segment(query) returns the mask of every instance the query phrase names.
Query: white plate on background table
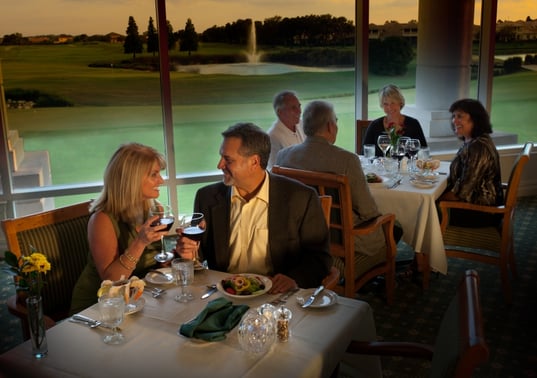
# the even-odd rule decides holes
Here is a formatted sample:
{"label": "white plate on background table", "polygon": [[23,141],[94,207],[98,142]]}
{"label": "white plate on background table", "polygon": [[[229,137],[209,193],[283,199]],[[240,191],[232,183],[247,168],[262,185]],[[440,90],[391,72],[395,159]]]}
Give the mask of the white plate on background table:
{"label": "white plate on background table", "polygon": [[384,188],[390,185],[393,181],[393,180],[387,177],[383,176],[377,174],[377,176],[383,181],[379,182],[368,182],[368,186],[371,188]]}
{"label": "white plate on background table", "polygon": [[246,276],[244,277],[254,276],[259,277],[265,286],[263,290],[259,290],[249,295],[240,295],[232,294],[228,292],[224,289],[222,283],[222,279],[217,283],[217,287],[218,291],[229,297],[237,299],[247,299],[257,297],[266,293],[271,289],[272,285],[272,281],[267,277],[261,275],[255,274],[243,273],[245,274],[238,274],[229,276],[224,279],[225,280],[233,276]]}
{"label": "white plate on background table", "polygon": [[133,314],[140,311],[144,308],[145,304],[146,303],[145,298],[141,297],[135,301],[131,301],[125,306],[125,310],[124,314],[127,315]]}
{"label": "white plate on background table", "polygon": [[425,172],[419,171],[414,174],[414,178],[418,180],[427,181],[435,181],[435,183],[438,179],[439,173],[434,171],[429,172]]}
{"label": "white plate on background table", "polygon": [[421,189],[428,189],[434,187],[436,184],[436,182],[430,181],[425,181],[414,179],[410,179],[409,182],[414,186]]}
{"label": "white plate on background table", "polygon": [[169,284],[174,282],[172,273],[171,268],[161,268],[157,270],[165,274],[167,276],[164,276],[155,272],[148,272],[145,277],[145,279],[148,283],[155,284]]}
{"label": "white plate on background table", "polygon": [[[320,308],[329,307],[337,303],[337,294],[331,290],[325,289],[319,294],[318,294],[314,301],[308,308]],[[312,288],[301,292],[296,298],[298,304],[302,306],[307,299],[312,295],[316,288]]]}

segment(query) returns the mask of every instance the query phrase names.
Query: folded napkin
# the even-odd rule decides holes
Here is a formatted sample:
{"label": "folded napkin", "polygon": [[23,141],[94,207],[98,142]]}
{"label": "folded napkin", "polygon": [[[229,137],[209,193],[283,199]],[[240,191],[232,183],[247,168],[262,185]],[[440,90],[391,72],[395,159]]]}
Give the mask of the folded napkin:
{"label": "folded napkin", "polygon": [[234,305],[224,297],[220,297],[208,302],[207,306],[195,318],[188,322],[181,325],[179,331],[183,335],[187,337],[192,337],[208,341],[220,341],[226,338],[225,334],[235,327],[240,321],[243,315],[250,307],[246,305]]}

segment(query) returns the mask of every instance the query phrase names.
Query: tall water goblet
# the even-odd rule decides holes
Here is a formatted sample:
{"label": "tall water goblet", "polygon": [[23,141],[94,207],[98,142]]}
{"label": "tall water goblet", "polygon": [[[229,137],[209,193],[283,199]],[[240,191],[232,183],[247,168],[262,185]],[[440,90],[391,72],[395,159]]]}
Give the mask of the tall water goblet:
{"label": "tall water goblet", "polygon": [[[166,225],[166,227],[162,232],[166,231],[170,231],[173,225],[175,218],[171,210],[171,206],[160,204],[156,204],[151,206],[149,210],[149,217],[154,217],[152,216],[158,215],[159,218],[150,225],[154,227],[161,225]],[[170,261],[174,257],[173,253],[165,250],[164,236],[162,233],[161,238],[161,252],[154,257],[157,262],[164,263]]]}
{"label": "tall water goblet", "polygon": [[415,164],[416,156],[421,147],[421,143],[420,143],[419,139],[409,139],[406,143],[406,148],[411,160],[410,161],[410,172],[414,172],[415,170]]}
{"label": "tall water goblet", "polygon": [[120,344],[124,342],[125,338],[118,327],[123,321],[125,310],[125,303],[123,295],[113,296],[105,295],[98,298],[98,305],[101,316],[101,323],[109,327],[112,327],[112,334],[106,335],[103,337],[103,341],[107,344]]}
{"label": "tall water goblet", "polygon": [[[182,232],[181,235],[195,241],[199,243],[205,230],[205,229],[200,227],[200,223],[204,220],[204,213],[195,212],[197,213],[183,214],[178,216],[178,226],[182,228]],[[194,264],[196,268],[200,268],[204,265],[199,261],[198,251],[197,249],[194,258]]]}
{"label": "tall water goblet", "polygon": [[175,281],[176,285],[181,287],[181,292],[173,298],[178,302],[185,303],[190,301],[194,298],[192,293],[184,289],[193,283],[194,277],[194,261],[190,259],[178,258],[172,259],[172,271]]}
{"label": "tall water goblet", "polygon": [[390,139],[389,135],[385,134],[380,134],[377,139],[377,143],[378,147],[382,150],[384,157],[385,159],[386,157],[387,151],[390,147],[391,140]]}

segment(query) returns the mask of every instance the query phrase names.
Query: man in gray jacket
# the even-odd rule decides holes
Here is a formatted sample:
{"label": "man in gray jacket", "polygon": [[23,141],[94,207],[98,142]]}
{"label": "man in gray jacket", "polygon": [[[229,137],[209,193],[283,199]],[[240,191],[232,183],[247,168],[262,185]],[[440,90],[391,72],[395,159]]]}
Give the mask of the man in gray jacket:
{"label": "man in gray jacket", "polygon": [[[338,133],[337,118],[332,104],[325,101],[312,101],[306,107],[302,115],[303,127],[306,137],[303,143],[285,148],[278,153],[275,164],[280,166],[315,171],[343,174],[348,177],[351,190],[354,224],[359,225],[381,215],[370,192],[358,155],[334,145]],[[385,241],[383,233],[380,229],[373,234],[355,237],[355,251],[357,252],[356,269],[357,276],[361,275],[372,267],[386,259]]]}

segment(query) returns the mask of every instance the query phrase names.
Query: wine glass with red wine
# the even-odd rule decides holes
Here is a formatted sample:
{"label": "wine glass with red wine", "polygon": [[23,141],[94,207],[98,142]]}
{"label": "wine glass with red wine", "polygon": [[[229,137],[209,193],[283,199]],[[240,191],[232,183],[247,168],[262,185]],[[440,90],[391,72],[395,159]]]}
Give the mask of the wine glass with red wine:
{"label": "wine glass with red wine", "polygon": [[[153,227],[161,225],[166,225],[166,228],[160,231],[162,232],[166,231],[167,233],[171,229],[175,220],[174,214],[172,212],[170,206],[161,204],[156,204],[150,207],[148,215],[151,217],[157,215],[160,217],[150,225]],[[170,261],[174,256],[172,252],[165,251],[164,234],[161,234],[161,252],[154,256],[156,261],[162,263]]]}
{"label": "wine glass with red wine", "polygon": [[[204,213],[197,213],[183,214],[179,216],[179,225],[182,229],[182,236],[186,237],[197,242],[201,241],[205,229],[200,227],[200,223],[204,220]],[[203,268],[205,266],[200,262],[196,250],[196,254],[194,258],[194,268],[197,269]]]}

